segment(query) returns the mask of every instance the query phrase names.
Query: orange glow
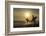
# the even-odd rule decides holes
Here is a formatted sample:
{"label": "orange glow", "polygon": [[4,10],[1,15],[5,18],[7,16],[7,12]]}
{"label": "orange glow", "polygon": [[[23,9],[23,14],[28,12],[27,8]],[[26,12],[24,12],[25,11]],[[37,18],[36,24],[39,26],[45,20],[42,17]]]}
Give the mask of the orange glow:
{"label": "orange glow", "polygon": [[29,18],[30,17],[30,13],[25,13],[25,18]]}

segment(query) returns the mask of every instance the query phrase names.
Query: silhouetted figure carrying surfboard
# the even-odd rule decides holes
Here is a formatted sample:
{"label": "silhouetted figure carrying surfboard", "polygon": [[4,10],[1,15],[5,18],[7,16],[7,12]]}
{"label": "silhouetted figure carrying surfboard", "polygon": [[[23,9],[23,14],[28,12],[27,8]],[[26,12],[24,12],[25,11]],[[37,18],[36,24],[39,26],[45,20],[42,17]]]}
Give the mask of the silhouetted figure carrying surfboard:
{"label": "silhouetted figure carrying surfboard", "polygon": [[31,22],[34,22],[34,27],[36,23],[36,20],[37,16],[32,15],[32,19]]}
{"label": "silhouetted figure carrying surfboard", "polygon": [[26,18],[27,23],[30,21],[28,20],[30,19]]}
{"label": "silhouetted figure carrying surfboard", "polygon": [[32,15],[32,20],[30,20],[27,18],[25,18],[25,19],[27,23],[30,22],[34,22],[34,26],[36,24],[36,20],[37,16]]}

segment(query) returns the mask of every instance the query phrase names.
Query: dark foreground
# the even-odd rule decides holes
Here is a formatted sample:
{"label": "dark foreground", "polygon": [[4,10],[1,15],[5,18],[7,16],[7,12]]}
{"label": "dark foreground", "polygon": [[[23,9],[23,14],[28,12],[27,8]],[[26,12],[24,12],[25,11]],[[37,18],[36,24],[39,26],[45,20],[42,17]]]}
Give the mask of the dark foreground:
{"label": "dark foreground", "polygon": [[25,27],[39,27],[39,23],[35,24],[27,24],[29,23],[25,24],[25,22],[21,21],[17,21],[15,22],[14,23],[14,27],[13,25],[14,28]]}

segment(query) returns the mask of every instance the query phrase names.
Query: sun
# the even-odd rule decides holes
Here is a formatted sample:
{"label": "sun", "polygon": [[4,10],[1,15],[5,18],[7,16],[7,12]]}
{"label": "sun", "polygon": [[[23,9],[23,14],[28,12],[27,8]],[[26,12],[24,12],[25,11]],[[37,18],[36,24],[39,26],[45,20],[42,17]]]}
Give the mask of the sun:
{"label": "sun", "polygon": [[30,13],[25,13],[25,18],[29,18],[30,17]]}

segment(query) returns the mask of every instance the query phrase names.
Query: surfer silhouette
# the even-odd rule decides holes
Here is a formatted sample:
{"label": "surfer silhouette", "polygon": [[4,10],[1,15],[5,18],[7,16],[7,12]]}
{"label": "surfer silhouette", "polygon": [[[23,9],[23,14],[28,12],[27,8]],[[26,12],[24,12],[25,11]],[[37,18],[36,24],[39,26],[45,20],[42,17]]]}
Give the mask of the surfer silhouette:
{"label": "surfer silhouette", "polygon": [[37,17],[36,15],[35,18],[32,14],[32,18],[31,22],[32,22],[34,21],[34,23]]}
{"label": "surfer silhouette", "polygon": [[31,21],[32,23],[33,21],[35,25],[36,23],[37,16],[32,15],[32,20],[30,20],[27,18],[24,19],[28,22],[27,23]]}
{"label": "surfer silhouette", "polygon": [[34,22],[34,27],[36,23],[37,16],[32,15],[32,19],[31,22]]}
{"label": "surfer silhouette", "polygon": [[30,21],[28,20],[30,19],[26,18],[27,23]]}

